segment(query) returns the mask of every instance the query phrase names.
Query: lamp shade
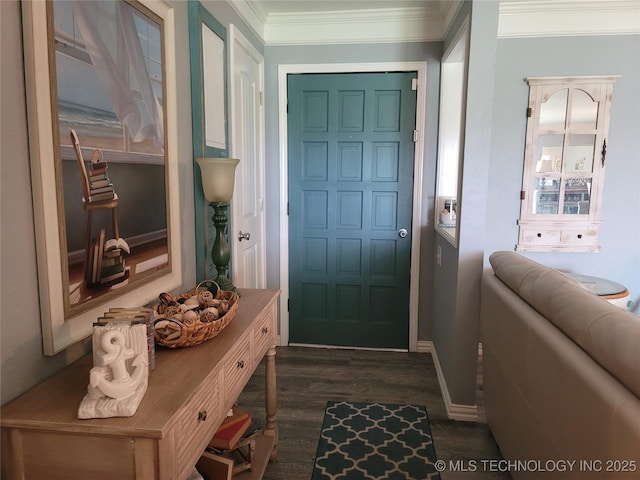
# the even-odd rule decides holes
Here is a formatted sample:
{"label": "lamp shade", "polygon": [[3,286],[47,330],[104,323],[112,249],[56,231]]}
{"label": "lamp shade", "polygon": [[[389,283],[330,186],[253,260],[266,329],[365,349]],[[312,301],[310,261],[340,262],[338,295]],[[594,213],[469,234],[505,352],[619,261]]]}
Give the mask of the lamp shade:
{"label": "lamp shade", "polygon": [[235,169],[240,160],[231,158],[197,157],[196,161],[200,167],[204,193],[205,198],[210,202],[229,202],[232,197],[234,187]]}

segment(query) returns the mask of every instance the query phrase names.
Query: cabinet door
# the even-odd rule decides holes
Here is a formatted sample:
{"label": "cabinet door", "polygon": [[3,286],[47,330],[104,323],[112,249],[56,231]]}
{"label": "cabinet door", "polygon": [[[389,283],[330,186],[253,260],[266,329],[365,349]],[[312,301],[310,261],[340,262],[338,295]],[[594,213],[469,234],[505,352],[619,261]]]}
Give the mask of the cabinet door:
{"label": "cabinet door", "polygon": [[[529,78],[530,92],[527,128],[518,250],[555,250],[559,248],[574,251],[599,251],[597,232],[601,217],[600,213],[606,156],[606,139],[608,131],[610,104],[613,85],[617,77],[555,77],[551,78]],[[586,229],[595,235],[590,242],[566,242],[560,232],[566,229]],[[551,244],[537,237],[533,243],[529,234],[532,228],[540,230],[557,230],[558,235],[545,235]]]}

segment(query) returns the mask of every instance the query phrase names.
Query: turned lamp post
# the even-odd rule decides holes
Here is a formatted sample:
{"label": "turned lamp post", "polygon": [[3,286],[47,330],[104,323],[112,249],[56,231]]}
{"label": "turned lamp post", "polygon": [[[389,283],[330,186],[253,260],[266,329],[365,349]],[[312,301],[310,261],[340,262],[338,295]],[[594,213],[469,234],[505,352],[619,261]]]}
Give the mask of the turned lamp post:
{"label": "turned lamp post", "polygon": [[217,271],[216,281],[222,290],[229,290],[237,293],[237,289],[227,276],[228,266],[230,258],[230,249],[225,236],[226,226],[228,221],[227,214],[227,209],[233,193],[235,170],[239,160],[231,158],[198,157],[196,161],[200,167],[204,194],[206,199],[214,209],[213,221],[216,229],[216,234],[211,255]]}

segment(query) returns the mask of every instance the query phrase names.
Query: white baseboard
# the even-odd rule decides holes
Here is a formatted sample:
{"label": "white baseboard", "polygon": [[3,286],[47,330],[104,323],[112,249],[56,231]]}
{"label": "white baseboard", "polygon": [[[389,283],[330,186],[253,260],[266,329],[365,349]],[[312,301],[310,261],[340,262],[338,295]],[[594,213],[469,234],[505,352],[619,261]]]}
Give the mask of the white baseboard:
{"label": "white baseboard", "polygon": [[448,417],[454,420],[463,421],[478,421],[477,405],[473,405],[453,404],[451,400],[446,383],[434,344],[430,341],[419,341],[417,351],[423,353],[430,353],[433,359],[440,387],[443,397]]}

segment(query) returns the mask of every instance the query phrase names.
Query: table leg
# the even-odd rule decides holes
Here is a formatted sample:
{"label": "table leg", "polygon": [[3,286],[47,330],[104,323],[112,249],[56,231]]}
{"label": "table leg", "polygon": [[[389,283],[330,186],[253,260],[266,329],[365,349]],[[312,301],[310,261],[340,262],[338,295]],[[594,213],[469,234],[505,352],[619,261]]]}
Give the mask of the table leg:
{"label": "table leg", "polygon": [[276,349],[275,345],[267,350],[266,357],[265,390],[266,420],[266,424],[265,435],[271,435],[275,437],[274,442],[274,446],[270,456],[270,461],[275,461],[277,457],[278,436],[277,419],[277,402],[276,379],[276,367],[275,363]]}

